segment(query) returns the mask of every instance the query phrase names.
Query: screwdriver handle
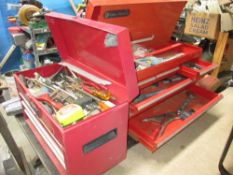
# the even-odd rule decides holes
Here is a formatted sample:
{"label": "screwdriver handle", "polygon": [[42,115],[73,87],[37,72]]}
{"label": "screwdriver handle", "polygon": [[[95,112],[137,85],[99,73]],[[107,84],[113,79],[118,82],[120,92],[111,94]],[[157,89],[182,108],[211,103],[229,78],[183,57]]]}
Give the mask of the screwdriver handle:
{"label": "screwdriver handle", "polygon": [[46,102],[52,106],[57,110],[58,110],[63,107],[63,104],[56,102],[51,98],[50,97],[48,94],[43,94],[45,95],[42,95],[36,98],[37,100]]}
{"label": "screwdriver handle", "polygon": [[101,111],[107,111],[105,110],[109,109],[109,105],[108,107],[104,102],[100,101],[99,100],[98,105]]}

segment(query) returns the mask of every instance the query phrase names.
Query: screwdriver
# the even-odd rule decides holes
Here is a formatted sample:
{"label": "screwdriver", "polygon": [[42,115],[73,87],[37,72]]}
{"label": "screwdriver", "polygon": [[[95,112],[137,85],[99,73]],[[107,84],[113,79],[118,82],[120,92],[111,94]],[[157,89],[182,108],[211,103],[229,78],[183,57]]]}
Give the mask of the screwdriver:
{"label": "screwdriver", "polygon": [[101,111],[105,111],[105,110],[109,109],[109,106],[104,103],[103,101],[91,94],[90,94],[87,92],[81,89],[77,86],[74,84],[72,85],[69,86],[69,87],[80,92],[81,93],[90,97],[95,100],[98,104],[98,106],[99,106]]}
{"label": "screwdriver", "polygon": [[[82,89],[87,92],[101,99],[101,100],[105,100],[106,101],[111,100],[109,99],[115,100],[115,99],[105,86],[98,85],[98,86],[91,82],[85,81],[80,80],[80,79],[74,72],[70,70],[71,74],[74,79],[79,80],[80,84],[82,84]],[[77,83],[72,78],[68,77],[67,78],[71,80],[71,81]],[[102,89],[104,90],[101,90]]]}
{"label": "screwdriver", "polygon": [[99,90],[95,89],[94,87],[92,88],[88,88],[84,86],[83,89],[87,92],[93,95],[94,96],[95,96],[101,99],[106,101],[110,100],[112,96],[110,92],[109,91]]}

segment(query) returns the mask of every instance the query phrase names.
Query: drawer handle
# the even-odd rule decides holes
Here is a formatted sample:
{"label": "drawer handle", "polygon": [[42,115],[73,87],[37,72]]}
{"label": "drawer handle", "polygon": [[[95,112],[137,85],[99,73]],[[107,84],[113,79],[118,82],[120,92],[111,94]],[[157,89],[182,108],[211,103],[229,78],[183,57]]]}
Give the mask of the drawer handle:
{"label": "drawer handle", "polygon": [[83,151],[84,153],[88,153],[101,146],[114,139],[117,137],[117,129],[113,129],[113,130],[99,137],[88,143],[83,146]]}

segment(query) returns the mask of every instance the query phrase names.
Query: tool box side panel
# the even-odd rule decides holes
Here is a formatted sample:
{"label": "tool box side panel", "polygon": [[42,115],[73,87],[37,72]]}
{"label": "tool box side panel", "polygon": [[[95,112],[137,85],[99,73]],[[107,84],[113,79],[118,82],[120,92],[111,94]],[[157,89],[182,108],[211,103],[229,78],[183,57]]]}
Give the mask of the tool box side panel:
{"label": "tool box side panel", "polygon": [[147,47],[154,47],[165,44],[171,40],[170,38],[175,27],[176,23],[185,4],[185,1],[165,1],[161,2],[157,1],[140,1],[137,3],[126,1],[109,2],[107,1],[103,3],[96,1],[89,1],[87,8],[86,17],[91,19],[117,25],[126,27],[129,29],[132,41],[135,40],[144,38],[154,36],[154,39],[150,41],[141,44]]}
{"label": "tool box side panel", "polygon": [[107,79],[116,84],[121,85],[126,92],[123,94],[129,99],[123,99],[131,101],[138,93],[138,89],[131,87],[136,87],[137,81],[136,75],[134,69],[131,47],[128,30],[125,28],[121,27],[94,21],[86,19],[80,19],[76,17],[54,13],[49,13],[46,17],[48,24],[56,44],[61,55],[63,60],[78,67],[81,65],[87,70],[91,72],[96,75],[100,74]]}
{"label": "tool box side panel", "polygon": [[77,127],[72,127],[66,130],[64,138],[65,157],[67,164],[67,169],[71,175],[75,174],[76,175],[86,174],[90,175],[101,174],[114,166],[121,161],[126,158],[127,137],[128,115],[128,104],[124,103],[115,107],[111,110],[102,113],[96,118],[91,118],[87,121],[80,122]]}
{"label": "tool box side panel", "polygon": [[[133,117],[129,120],[129,133],[137,140],[147,147],[150,151],[154,151],[165,143],[191,123],[218,102],[222,97],[222,96],[204,89],[195,85],[189,85],[186,89],[176,93],[173,97],[169,97],[168,99],[163,101],[150,109],[142,113],[137,116]],[[143,122],[143,119],[153,116],[159,115],[167,112],[174,111],[179,104],[182,104],[184,97],[184,93],[187,91],[192,92],[196,97],[195,101],[191,103],[191,107],[195,109],[195,112],[190,116],[184,120],[180,120],[180,119],[172,121],[165,129],[164,133],[162,135],[158,136],[159,131],[160,133],[161,126],[160,124],[151,122],[147,123]]]}

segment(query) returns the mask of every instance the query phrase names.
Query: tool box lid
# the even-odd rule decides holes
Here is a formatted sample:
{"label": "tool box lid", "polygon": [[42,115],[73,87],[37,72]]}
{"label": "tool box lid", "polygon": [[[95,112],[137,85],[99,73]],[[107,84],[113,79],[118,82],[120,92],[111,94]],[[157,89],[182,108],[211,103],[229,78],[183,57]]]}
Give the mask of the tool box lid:
{"label": "tool box lid", "polygon": [[128,29],[123,27],[113,25],[82,18],[52,12],[47,14],[46,15],[46,19],[60,56],[63,62],[66,62],[72,65],[83,69],[95,75],[100,75],[122,89],[120,94],[129,101],[133,100],[138,95],[137,80],[133,60]]}
{"label": "tool box lid", "polygon": [[126,27],[130,30],[131,41],[147,38],[151,38],[150,41],[145,42],[141,44],[147,47],[155,48],[162,45],[167,44],[170,40],[173,31],[181,13],[187,1],[188,0],[89,0],[86,12],[86,18]]}

